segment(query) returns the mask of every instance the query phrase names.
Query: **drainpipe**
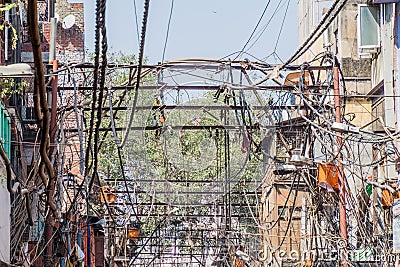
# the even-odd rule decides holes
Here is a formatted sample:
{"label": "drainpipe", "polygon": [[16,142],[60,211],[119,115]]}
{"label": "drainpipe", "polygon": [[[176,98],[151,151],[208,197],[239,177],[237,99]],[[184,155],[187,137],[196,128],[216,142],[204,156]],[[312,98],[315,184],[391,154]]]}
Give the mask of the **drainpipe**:
{"label": "drainpipe", "polygon": [[[341,251],[341,267],[348,267],[347,260],[347,238],[348,240],[347,231],[346,204],[346,186],[345,188],[346,179],[343,166],[341,161],[343,157],[342,158],[341,147],[343,141],[341,137],[337,137],[337,142],[339,151],[337,156],[338,162],[337,166],[338,166],[339,185],[340,185],[339,199],[340,231],[340,235],[342,239],[341,244],[344,244],[340,247]],[[339,85],[339,68],[334,66],[334,93],[335,115],[335,121],[339,123],[343,122],[342,121],[341,116],[342,116],[341,111],[340,90]]]}
{"label": "drainpipe", "polygon": [[[400,17],[399,19],[400,13],[400,8],[399,3],[395,3],[395,13],[394,17],[395,29],[395,60],[393,78],[394,82],[395,104],[395,109],[396,123],[395,128],[396,126],[396,131],[399,132],[400,130],[400,122],[399,124],[400,116]],[[396,160],[396,167],[398,174],[398,187],[400,187],[400,172],[397,167],[397,166],[400,162],[398,163]],[[400,144],[398,141],[396,145],[399,150],[400,148]]]}
{"label": "drainpipe", "polygon": [[[394,102],[395,116],[396,120],[395,125],[396,132],[400,132],[400,126],[399,122],[400,118],[400,3],[395,3],[394,23],[395,27],[394,40],[394,51],[395,55],[393,57],[395,61],[393,65],[393,83],[395,99],[394,98],[395,104]],[[398,188],[400,188],[400,157],[396,160],[396,164],[397,178]],[[396,256],[396,266],[399,266],[398,262],[399,258],[398,253]],[[400,149],[400,142],[396,142],[397,149]],[[393,244],[395,244],[395,233],[394,231],[393,236]],[[392,222],[395,223],[395,218]],[[396,202],[392,205],[395,206]]]}
{"label": "drainpipe", "polygon": [[90,229],[91,227],[89,224],[87,227],[87,266],[90,267],[91,267],[91,233]]}

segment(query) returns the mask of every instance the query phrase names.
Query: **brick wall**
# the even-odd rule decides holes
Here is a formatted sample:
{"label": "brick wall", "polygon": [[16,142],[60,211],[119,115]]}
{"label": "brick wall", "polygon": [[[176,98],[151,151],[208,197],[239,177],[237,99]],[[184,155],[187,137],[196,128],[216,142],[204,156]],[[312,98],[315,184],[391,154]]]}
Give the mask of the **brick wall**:
{"label": "brick wall", "polygon": [[[58,15],[60,20],[58,24],[57,33],[57,51],[75,51],[84,52],[84,7],[83,3],[70,3],[66,0],[58,0],[56,3],[55,11]],[[75,22],[74,26],[69,29],[64,29],[62,26],[62,20],[69,15],[73,15],[75,18]]]}
{"label": "brick wall", "polygon": [[[68,0],[57,0],[55,6],[55,16],[58,17],[57,27],[56,50],[56,57],[61,63],[66,62],[80,62],[84,60],[84,7],[83,3],[69,3]],[[39,24],[42,42],[43,61],[47,62],[48,58],[50,36],[50,23],[48,20],[48,14],[43,14]],[[22,62],[33,62],[32,49],[29,38],[27,28],[24,26],[23,33],[22,58]],[[69,15],[73,15],[75,18],[75,23],[70,29],[64,29],[63,24],[63,19]],[[43,2],[38,2],[43,13],[47,12],[47,10],[43,11]]]}

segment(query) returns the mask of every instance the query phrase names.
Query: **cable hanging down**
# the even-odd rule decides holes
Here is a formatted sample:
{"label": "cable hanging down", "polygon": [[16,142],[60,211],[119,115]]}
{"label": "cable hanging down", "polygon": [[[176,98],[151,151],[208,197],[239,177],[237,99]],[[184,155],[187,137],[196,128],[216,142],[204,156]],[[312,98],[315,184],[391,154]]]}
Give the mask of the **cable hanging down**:
{"label": "cable hanging down", "polygon": [[149,8],[150,0],[145,0],[144,7],[143,19],[142,24],[141,39],[139,51],[138,65],[136,74],[137,76],[135,87],[135,93],[134,98],[132,104],[132,108],[129,120],[127,129],[120,145],[121,149],[123,147],[127,141],[131,126],[132,126],[134,116],[139,94],[139,90],[141,78],[141,74],[143,63],[144,54],[144,50],[146,35],[147,24],[149,12]]}

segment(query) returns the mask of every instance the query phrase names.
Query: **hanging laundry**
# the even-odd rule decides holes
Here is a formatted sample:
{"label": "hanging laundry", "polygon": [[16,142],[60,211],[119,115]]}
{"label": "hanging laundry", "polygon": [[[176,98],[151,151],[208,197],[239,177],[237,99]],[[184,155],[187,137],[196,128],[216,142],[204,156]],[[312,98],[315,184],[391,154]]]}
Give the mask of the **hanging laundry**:
{"label": "hanging laundry", "polygon": [[84,266],[83,262],[85,255],[84,253],[77,243],[75,243],[75,245],[70,251],[67,258],[66,267],[82,267]]}

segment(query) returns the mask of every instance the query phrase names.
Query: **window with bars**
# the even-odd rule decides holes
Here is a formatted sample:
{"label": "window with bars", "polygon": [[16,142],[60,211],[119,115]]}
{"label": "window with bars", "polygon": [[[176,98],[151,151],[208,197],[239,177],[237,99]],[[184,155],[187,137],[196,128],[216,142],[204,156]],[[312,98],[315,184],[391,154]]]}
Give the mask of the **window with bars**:
{"label": "window with bars", "polygon": [[11,133],[10,118],[8,113],[5,107],[0,103],[0,143],[10,159],[11,153]]}
{"label": "window with bars", "polygon": [[278,158],[282,158],[283,159],[289,157],[289,155],[287,151],[287,148],[291,150],[295,149],[299,149],[304,142],[306,138],[306,130],[304,126],[302,125],[300,126],[295,125],[291,126],[286,126],[283,131],[277,132],[277,138],[276,149],[277,153],[276,157]]}

